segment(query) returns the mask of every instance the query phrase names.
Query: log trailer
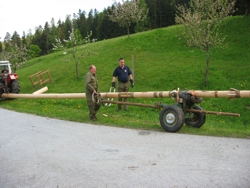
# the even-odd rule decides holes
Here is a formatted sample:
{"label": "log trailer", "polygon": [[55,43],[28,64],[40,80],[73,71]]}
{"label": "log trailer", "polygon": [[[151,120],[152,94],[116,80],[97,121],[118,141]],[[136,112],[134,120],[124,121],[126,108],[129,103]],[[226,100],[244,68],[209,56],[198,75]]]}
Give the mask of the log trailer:
{"label": "log trailer", "polygon": [[[180,91],[179,89],[171,91],[144,92],[114,92],[100,93],[96,94],[100,97],[92,97],[95,102],[101,102],[104,106],[112,103],[117,104],[125,104],[133,106],[137,106],[157,108],[161,110],[159,118],[160,119],[160,123],[163,129],[168,132],[176,132],[181,129],[184,123],[188,126],[199,128],[205,123],[206,118],[206,114],[210,114],[230,116],[235,116],[239,118],[240,114],[223,112],[206,111],[196,104],[202,103],[202,97],[207,98],[250,98],[250,90],[237,90],[232,88],[228,91],[208,91],[186,90]],[[79,93],[57,94],[42,94],[49,89],[45,87],[37,91],[32,94],[22,94],[4,93],[0,96],[3,98],[45,98],[49,99],[56,98],[58,99],[63,98],[86,98],[85,93]],[[110,99],[124,97],[125,98],[173,98],[176,104],[167,105],[160,103],[154,105],[150,105],[130,102],[124,102],[114,101]]]}

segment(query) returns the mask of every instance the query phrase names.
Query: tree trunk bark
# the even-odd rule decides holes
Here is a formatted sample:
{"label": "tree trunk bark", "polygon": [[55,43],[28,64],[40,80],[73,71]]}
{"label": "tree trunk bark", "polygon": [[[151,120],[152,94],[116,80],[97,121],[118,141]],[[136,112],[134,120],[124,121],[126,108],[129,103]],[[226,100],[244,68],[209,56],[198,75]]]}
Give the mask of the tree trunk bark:
{"label": "tree trunk bark", "polygon": [[79,76],[78,69],[78,61],[76,59],[76,76],[78,77]]}
{"label": "tree trunk bark", "polygon": [[80,76],[79,75],[78,70],[78,62],[76,58],[76,54],[75,56],[76,52],[74,50],[72,53],[74,59],[76,63],[76,77]]}
{"label": "tree trunk bark", "polygon": [[129,27],[128,25],[127,28],[128,38],[130,38]]}

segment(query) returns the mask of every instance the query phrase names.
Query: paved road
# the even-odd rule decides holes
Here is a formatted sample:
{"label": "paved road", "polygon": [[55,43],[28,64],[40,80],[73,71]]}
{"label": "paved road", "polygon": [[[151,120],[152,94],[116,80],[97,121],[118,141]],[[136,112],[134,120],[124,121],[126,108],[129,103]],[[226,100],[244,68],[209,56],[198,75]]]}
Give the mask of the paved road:
{"label": "paved road", "polygon": [[0,108],[0,188],[21,188],[44,187],[61,188],[65,187],[110,188],[116,187],[127,188],[135,187],[136,188],[151,188],[155,187],[164,188],[188,188],[205,187],[250,188],[250,140],[246,139],[240,139],[213,137],[186,135],[176,133],[158,132],[117,128],[99,125],[95,125],[71,122],[45,118],[32,115],[5,110]]}

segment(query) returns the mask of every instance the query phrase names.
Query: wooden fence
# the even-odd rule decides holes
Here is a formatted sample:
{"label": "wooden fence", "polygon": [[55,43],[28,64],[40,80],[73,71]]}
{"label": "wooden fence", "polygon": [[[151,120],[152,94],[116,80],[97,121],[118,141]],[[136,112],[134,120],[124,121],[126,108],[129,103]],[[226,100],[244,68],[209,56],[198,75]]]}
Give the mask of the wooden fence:
{"label": "wooden fence", "polygon": [[30,79],[33,86],[34,87],[38,84],[39,84],[41,88],[43,84],[48,82],[52,82],[52,80],[50,76],[49,70],[43,72],[41,71],[40,71],[30,76],[29,75],[29,79]]}

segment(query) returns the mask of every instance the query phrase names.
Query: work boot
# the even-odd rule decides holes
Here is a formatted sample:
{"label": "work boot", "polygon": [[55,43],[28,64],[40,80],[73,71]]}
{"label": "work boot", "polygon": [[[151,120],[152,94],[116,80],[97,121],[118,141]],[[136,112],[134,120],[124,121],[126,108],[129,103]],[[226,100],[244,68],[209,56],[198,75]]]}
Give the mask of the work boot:
{"label": "work boot", "polygon": [[92,121],[96,121],[97,119],[94,115],[90,115],[90,120]]}

